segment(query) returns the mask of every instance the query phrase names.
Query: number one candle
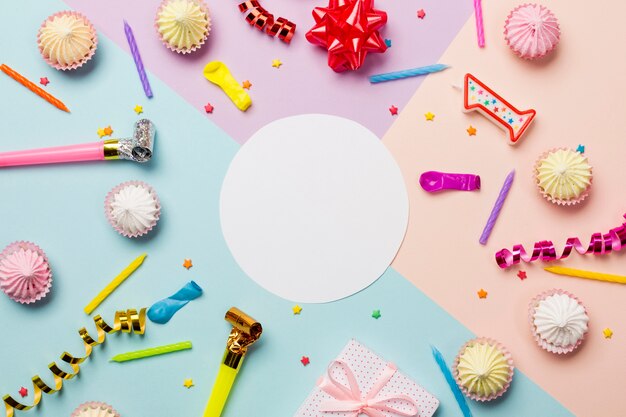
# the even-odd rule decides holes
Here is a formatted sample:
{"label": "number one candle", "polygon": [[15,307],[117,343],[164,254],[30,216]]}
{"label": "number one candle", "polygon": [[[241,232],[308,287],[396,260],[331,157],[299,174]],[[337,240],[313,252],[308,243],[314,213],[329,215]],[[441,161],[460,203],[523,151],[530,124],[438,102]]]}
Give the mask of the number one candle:
{"label": "number one candle", "polygon": [[509,145],[515,145],[526,131],[536,115],[536,111],[532,109],[520,111],[507,101],[471,74],[467,73],[464,79],[464,107],[465,111],[478,111],[488,118],[494,123],[509,133]]}
{"label": "number one candle", "polygon": [[145,93],[148,98],[152,98],[153,94],[147,76],[136,42],[133,32],[131,28],[125,20],[124,22],[124,27],[125,33],[139,76],[141,82]]}

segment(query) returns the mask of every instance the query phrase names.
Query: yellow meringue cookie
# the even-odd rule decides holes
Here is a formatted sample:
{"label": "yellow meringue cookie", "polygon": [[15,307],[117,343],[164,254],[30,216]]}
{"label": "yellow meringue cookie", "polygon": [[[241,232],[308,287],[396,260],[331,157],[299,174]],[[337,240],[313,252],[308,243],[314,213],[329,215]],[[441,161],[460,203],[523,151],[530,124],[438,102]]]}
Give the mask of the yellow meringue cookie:
{"label": "yellow meringue cookie", "polygon": [[539,188],[551,199],[558,201],[576,200],[586,191],[591,184],[592,172],[592,168],[589,164],[586,156],[581,153],[571,149],[562,148],[551,151],[544,155],[539,161],[536,168],[536,177]]}
{"label": "yellow meringue cookie", "polygon": [[163,3],[157,14],[156,25],[158,31],[165,42],[174,50],[185,53],[190,52],[203,44],[208,35],[210,23],[210,19],[207,10],[202,4],[194,0],[170,0]]}
{"label": "yellow meringue cookie", "polygon": [[39,31],[38,40],[40,50],[45,59],[53,66],[59,69],[69,69],[78,67],[92,56],[96,47],[96,36],[94,28],[86,18],[78,13],[74,12],[63,12],[52,16],[45,21]]}
{"label": "yellow meringue cookie", "polygon": [[499,393],[503,392],[510,382],[512,376],[509,362],[504,352],[497,345],[492,344],[485,340],[477,340],[469,343],[459,355],[457,369],[457,381],[471,394],[483,399],[488,399],[495,398]]}

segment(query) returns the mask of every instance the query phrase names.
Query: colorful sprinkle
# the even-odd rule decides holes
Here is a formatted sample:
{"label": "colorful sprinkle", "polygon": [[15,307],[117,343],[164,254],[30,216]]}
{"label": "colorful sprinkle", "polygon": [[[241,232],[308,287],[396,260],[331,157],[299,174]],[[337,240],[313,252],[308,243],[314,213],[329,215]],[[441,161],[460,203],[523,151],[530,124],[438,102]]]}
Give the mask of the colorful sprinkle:
{"label": "colorful sprinkle", "polygon": [[242,88],[250,90],[249,89],[251,88],[252,85],[253,84],[248,81],[250,80],[244,80],[242,84]]}
{"label": "colorful sprinkle", "polygon": [[185,379],[183,384],[184,386],[185,387],[189,389],[190,388],[194,386],[193,380],[191,379]]}
{"label": "colorful sprinkle", "polygon": [[483,299],[487,298],[488,292],[481,288],[477,293],[479,298],[482,299]]}
{"label": "colorful sprinkle", "polygon": [[294,315],[299,315],[301,313],[302,309],[302,307],[298,305],[295,305],[292,309]]}
{"label": "colorful sprinkle", "polygon": [[576,150],[576,152],[582,153],[581,154],[585,152],[585,146],[581,144],[579,144]]}
{"label": "colorful sprinkle", "polygon": [[417,11],[417,17],[420,19],[424,19],[426,15],[425,11],[422,9],[421,9]]}
{"label": "colorful sprinkle", "polygon": [[24,388],[26,387],[21,387],[21,388],[18,392],[22,398],[26,397],[28,394],[28,389]]}
{"label": "colorful sprinkle", "polygon": [[207,103],[204,107],[206,113],[212,113],[214,109],[214,107],[209,103]]}
{"label": "colorful sprinkle", "polygon": [[280,60],[276,59],[275,58],[272,62],[272,67],[277,68],[281,68],[279,67],[283,64],[282,63]]}
{"label": "colorful sprinkle", "polygon": [[517,276],[521,279],[519,280],[523,280],[527,278],[527,275],[525,271],[521,270],[519,272],[518,270]]}
{"label": "colorful sprinkle", "polygon": [[436,115],[430,112],[428,112],[425,114],[424,115],[427,121],[434,121],[435,116]]}
{"label": "colorful sprinkle", "polygon": [[40,78],[40,84],[44,86],[47,86],[49,83],[49,81],[47,77],[44,77]]}
{"label": "colorful sprinkle", "polygon": [[375,310],[373,310],[372,315],[373,318],[378,319],[381,317],[381,314],[379,309]]}
{"label": "colorful sprinkle", "polygon": [[606,339],[610,339],[612,337],[613,333],[613,331],[608,327],[603,330],[603,334]]}
{"label": "colorful sprinkle", "polygon": [[388,110],[392,116],[397,115],[398,115],[398,108],[394,105],[392,105]]}
{"label": "colorful sprinkle", "polygon": [[475,136],[477,132],[477,129],[471,125],[466,129],[466,130],[469,136]]}
{"label": "colorful sprinkle", "polygon": [[306,366],[311,363],[310,362],[309,357],[305,356],[302,356],[301,360],[299,361],[304,365],[302,366]]}
{"label": "colorful sprinkle", "polygon": [[193,266],[192,261],[191,259],[184,259],[183,266],[185,268],[188,270]]}
{"label": "colorful sprinkle", "polygon": [[133,110],[134,110],[137,115],[141,114],[142,112],[143,114],[143,107],[140,105],[136,105]]}

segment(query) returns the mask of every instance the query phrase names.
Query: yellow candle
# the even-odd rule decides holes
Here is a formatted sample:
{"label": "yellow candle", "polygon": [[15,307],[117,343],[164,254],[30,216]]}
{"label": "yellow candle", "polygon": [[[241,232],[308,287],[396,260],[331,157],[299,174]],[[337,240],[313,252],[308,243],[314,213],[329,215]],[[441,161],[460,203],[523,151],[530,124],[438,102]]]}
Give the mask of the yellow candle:
{"label": "yellow candle", "polygon": [[144,253],[138,257],[132,262],[101,291],[84,309],[85,313],[89,315],[121,284],[142,264],[147,254]]}
{"label": "yellow candle", "polygon": [[607,282],[610,282],[622,284],[626,284],[626,276],[624,276],[595,272],[555,266],[553,267],[545,267],[544,270],[555,274],[576,277]]}

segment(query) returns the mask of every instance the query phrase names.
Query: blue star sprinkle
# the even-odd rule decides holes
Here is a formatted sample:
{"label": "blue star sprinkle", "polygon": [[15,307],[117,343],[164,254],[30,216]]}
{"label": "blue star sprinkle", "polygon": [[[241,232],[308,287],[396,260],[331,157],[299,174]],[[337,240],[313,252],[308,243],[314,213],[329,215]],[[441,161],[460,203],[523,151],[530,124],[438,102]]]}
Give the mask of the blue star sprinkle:
{"label": "blue star sprinkle", "polygon": [[582,153],[581,154],[585,152],[585,146],[581,144],[579,144],[576,150],[576,152]]}

